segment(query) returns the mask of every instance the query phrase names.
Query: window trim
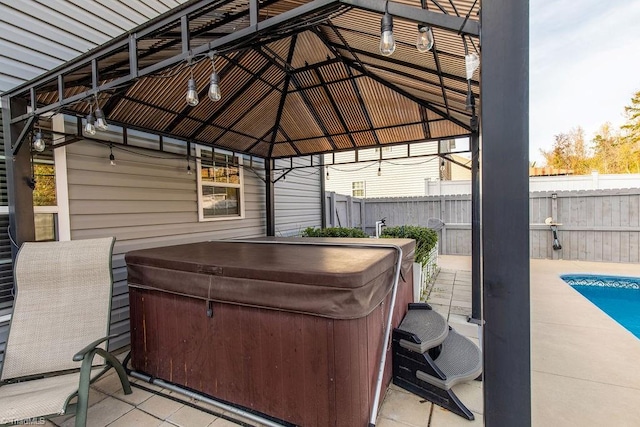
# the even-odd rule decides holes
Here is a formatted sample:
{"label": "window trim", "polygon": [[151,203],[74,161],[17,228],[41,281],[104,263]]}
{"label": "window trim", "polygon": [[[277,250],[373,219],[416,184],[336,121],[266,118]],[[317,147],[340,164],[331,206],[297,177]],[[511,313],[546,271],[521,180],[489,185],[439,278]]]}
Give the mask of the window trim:
{"label": "window trim", "polygon": [[[351,184],[351,197],[355,197],[364,198],[366,197],[366,180],[363,180],[359,181],[352,181]],[[362,184],[362,188],[355,189],[353,184]],[[363,194],[360,196],[361,195],[356,195],[355,196],[354,191],[362,191]]]}
{"label": "window trim", "polygon": [[211,186],[216,187],[239,188],[240,206],[240,210],[239,215],[231,216],[225,216],[209,218],[204,217],[202,187],[207,184],[203,184],[202,177],[202,169],[201,156],[202,150],[200,146],[196,146],[196,168],[197,174],[196,178],[197,186],[198,218],[198,222],[226,221],[233,220],[240,220],[245,219],[245,201],[243,163],[243,156],[229,151],[211,148],[212,152],[217,153],[234,156],[238,158],[239,184],[219,183]]}

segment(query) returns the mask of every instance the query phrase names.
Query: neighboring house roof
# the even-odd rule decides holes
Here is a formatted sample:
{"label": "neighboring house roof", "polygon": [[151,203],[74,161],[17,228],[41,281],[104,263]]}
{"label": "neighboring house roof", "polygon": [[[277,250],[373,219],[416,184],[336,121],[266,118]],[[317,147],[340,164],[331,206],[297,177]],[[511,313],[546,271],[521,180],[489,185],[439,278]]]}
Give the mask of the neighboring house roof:
{"label": "neighboring house roof", "polygon": [[575,172],[570,169],[555,168],[547,166],[545,167],[529,167],[529,176],[550,176],[567,175],[571,175]]}

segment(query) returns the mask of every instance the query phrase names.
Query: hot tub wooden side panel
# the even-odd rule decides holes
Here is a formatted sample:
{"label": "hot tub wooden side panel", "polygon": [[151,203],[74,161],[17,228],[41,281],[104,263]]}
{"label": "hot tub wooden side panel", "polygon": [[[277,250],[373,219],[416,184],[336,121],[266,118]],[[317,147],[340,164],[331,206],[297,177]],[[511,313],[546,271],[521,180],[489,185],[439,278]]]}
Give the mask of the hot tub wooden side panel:
{"label": "hot tub wooden side panel", "polygon": [[[212,396],[303,426],[366,426],[373,397],[387,308],[390,301],[389,297],[367,317],[350,320],[336,320],[314,316],[221,303],[213,303],[213,318],[206,317],[207,304],[204,300],[130,287],[132,350],[132,365],[134,369],[199,391]],[[398,325],[412,296],[412,283],[401,281],[393,324]],[[383,384],[389,384],[391,373],[391,355],[389,351]]]}

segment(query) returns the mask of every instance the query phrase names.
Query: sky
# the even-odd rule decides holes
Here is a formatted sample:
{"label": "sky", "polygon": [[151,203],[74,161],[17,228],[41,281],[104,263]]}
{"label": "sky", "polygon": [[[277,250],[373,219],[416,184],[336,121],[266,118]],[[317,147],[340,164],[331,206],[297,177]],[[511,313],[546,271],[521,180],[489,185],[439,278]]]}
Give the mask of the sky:
{"label": "sky", "polygon": [[550,150],[556,134],[569,132],[573,128],[580,126],[585,130],[586,137],[589,142],[603,123],[609,122],[616,128],[625,122],[624,106],[629,105],[633,94],[640,90],[640,0],[530,0],[530,160],[542,165],[543,159],[539,149]]}

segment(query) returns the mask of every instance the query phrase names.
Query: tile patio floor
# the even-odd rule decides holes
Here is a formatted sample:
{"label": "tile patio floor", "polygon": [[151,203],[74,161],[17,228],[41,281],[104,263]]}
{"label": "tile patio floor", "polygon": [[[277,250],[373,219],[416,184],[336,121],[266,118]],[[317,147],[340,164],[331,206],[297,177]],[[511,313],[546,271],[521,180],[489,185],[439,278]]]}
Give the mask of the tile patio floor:
{"label": "tile patio floor", "polygon": [[[583,426],[640,426],[640,341],[559,279],[559,273],[591,273],[640,276],[640,265],[567,261],[531,260],[532,424],[540,427]],[[116,377],[113,373],[92,385],[88,425],[100,427],[140,426],[231,427],[239,425],[232,421],[232,416],[205,404],[197,404],[175,393],[133,380],[135,392],[129,396],[123,395]],[[483,425],[482,382],[457,385],[454,390],[465,405],[475,413],[476,421],[470,422],[392,385],[387,391],[377,423],[378,427],[438,427]],[[428,300],[438,312],[448,317],[449,323],[459,332],[478,343],[477,327],[466,322],[471,306],[470,257],[441,256],[439,264],[442,270],[429,291]],[[73,418],[59,417],[46,423],[50,426],[73,426]],[[162,394],[153,393],[139,387],[157,390]]]}

